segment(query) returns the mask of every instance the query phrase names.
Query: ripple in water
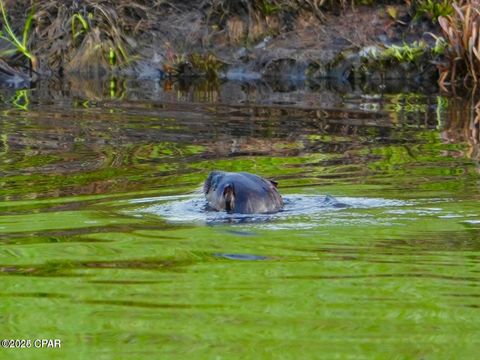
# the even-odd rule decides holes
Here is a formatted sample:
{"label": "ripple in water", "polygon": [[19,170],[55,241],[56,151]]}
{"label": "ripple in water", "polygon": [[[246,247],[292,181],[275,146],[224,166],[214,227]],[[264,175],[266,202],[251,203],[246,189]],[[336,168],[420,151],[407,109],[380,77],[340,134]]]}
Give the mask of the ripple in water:
{"label": "ripple in water", "polygon": [[231,214],[209,210],[206,205],[206,201],[202,195],[189,196],[185,195],[138,199],[131,203],[157,203],[136,210],[135,213],[145,213],[159,216],[171,222],[205,223],[209,224],[222,223],[251,223],[274,222],[278,224],[287,219],[298,218],[295,225],[304,227],[320,220],[324,220],[326,215],[357,209],[388,208],[404,207],[410,204],[399,200],[390,200],[378,198],[333,197],[328,195],[324,196],[318,195],[300,195],[284,195],[284,209],[278,213],[270,214]]}

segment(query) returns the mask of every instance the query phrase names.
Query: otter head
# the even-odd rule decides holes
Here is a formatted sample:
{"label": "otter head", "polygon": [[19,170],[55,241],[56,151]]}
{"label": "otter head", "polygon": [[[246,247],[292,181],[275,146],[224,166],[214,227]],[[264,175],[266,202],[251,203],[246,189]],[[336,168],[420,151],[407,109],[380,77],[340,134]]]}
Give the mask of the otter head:
{"label": "otter head", "polygon": [[260,213],[270,213],[279,211],[283,206],[282,198],[276,189],[277,185],[275,181],[265,179],[253,174],[242,172],[231,172],[213,171],[209,175],[204,184],[204,192],[208,206],[217,211],[226,211],[230,213],[241,213],[245,214]]}
{"label": "otter head", "polygon": [[229,182],[226,184],[224,180],[226,173],[221,171],[212,171],[209,175],[204,184],[203,190],[208,201],[211,206],[217,210],[225,210],[228,212],[232,212],[235,207],[235,192],[233,183]]}

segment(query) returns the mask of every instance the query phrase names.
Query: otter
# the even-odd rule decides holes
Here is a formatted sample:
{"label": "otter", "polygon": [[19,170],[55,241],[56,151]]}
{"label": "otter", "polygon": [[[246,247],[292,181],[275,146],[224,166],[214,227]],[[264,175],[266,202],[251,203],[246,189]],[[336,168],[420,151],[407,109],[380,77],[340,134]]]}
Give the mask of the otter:
{"label": "otter", "polygon": [[259,176],[245,172],[235,172],[213,171],[209,175],[204,184],[204,193],[209,206],[215,210],[220,211],[226,211],[230,213],[251,214],[272,213],[280,211],[283,207],[283,200],[277,190],[277,182],[265,179]]}

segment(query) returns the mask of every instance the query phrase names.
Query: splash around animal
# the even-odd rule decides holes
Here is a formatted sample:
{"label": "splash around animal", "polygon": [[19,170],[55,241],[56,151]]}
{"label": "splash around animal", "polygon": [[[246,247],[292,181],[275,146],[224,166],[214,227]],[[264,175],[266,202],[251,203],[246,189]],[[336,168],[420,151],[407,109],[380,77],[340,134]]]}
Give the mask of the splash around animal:
{"label": "splash around animal", "polygon": [[255,214],[274,213],[283,209],[283,200],[277,189],[277,182],[265,179],[257,175],[246,172],[234,172],[212,171],[206,180],[203,188],[206,199],[210,208],[217,211],[225,211],[229,213],[250,214]]}

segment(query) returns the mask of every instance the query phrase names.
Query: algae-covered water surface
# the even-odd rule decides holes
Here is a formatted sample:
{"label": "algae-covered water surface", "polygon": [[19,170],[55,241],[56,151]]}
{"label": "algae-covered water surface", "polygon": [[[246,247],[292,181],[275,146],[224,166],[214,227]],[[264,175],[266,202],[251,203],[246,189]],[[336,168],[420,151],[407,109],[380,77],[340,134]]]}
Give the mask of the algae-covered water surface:
{"label": "algae-covered water surface", "polygon": [[[114,79],[105,83],[41,84],[30,90],[2,90],[0,110],[0,301],[1,336],[6,339],[61,339],[61,348],[0,349],[2,358],[192,359],[270,359],[476,358],[480,344],[480,174],[478,146],[478,123],[472,99],[439,95],[435,90],[382,88],[372,90],[344,88],[330,84],[206,83],[148,83]],[[285,211],[270,215],[238,216],[206,211],[200,187],[211,170],[246,171],[275,179],[285,200]]]}

